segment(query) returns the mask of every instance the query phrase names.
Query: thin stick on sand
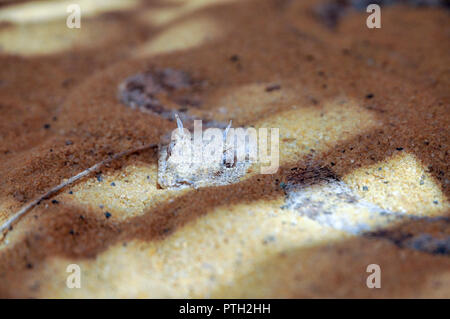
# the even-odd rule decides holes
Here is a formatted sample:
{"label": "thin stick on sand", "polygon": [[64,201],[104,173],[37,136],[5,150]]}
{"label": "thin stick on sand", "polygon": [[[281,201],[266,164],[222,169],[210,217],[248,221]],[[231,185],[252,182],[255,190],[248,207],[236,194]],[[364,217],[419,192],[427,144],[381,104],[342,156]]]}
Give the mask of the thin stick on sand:
{"label": "thin stick on sand", "polygon": [[121,157],[129,155],[134,153],[140,151],[155,147],[158,145],[153,143],[151,144],[147,144],[140,147],[118,153],[105,160],[102,161],[96,164],[63,182],[55,187],[49,190],[48,192],[29,203],[24,206],[0,226],[0,234],[5,233],[5,235],[13,223],[28,212],[37,205],[43,200],[47,199],[59,192],[60,190],[69,185],[99,169],[100,167],[117,159]]}

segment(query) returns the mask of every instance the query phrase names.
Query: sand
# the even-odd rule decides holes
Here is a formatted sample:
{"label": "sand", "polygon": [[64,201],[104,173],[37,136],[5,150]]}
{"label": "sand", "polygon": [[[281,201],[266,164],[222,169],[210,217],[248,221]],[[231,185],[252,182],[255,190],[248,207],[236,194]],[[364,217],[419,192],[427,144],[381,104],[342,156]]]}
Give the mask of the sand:
{"label": "sand", "polygon": [[[118,98],[118,86],[128,77],[144,71],[168,68],[182,70],[203,84],[198,88],[179,93],[200,102],[180,105],[169,94],[158,97],[168,109],[184,108],[194,116],[223,123],[233,120],[233,126],[275,127],[280,129],[280,167],[276,174],[261,175],[256,168],[233,185],[176,190],[161,189],[157,185],[157,151],[150,149],[117,160],[38,205],[0,240],[0,297],[66,298],[257,297],[284,298],[354,297],[383,298],[450,298],[449,111],[450,21],[446,9],[403,6],[382,7],[382,29],[368,29],[365,24],[367,13],[350,10],[332,28],[312,13],[322,1],[226,1],[133,1],[117,0],[84,7],[81,29],[68,29],[65,25],[66,13],[59,1],[16,1],[0,7],[0,223],[4,221],[21,207],[59,183],[117,152],[160,141],[160,137],[176,127],[175,121],[127,107]],[[300,183],[305,173],[324,168],[358,198],[358,205],[331,205],[331,213],[320,203],[313,217],[286,205],[290,183]],[[333,216],[366,216],[355,223],[368,226],[368,232],[352,232],[316,217],[329,213]],[[370,290],[366,284],[368,264],[379,264],[382,272],[382,288]],[[66,268],[75,263],[81,268],[81,288],[68,289]],[[381,211],[403,215],[398,220],[383,222],[381,230],[371,225]],[[35,14],[42,7],[47,14]]]}

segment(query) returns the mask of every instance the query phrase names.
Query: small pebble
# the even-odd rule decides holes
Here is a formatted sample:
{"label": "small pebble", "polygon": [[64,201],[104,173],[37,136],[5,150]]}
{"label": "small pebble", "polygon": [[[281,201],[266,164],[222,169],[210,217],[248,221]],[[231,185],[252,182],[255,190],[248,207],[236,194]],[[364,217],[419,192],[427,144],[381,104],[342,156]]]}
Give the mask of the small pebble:
{"label": "small pebble", "polygon": [[368,187],[367,186],[363,186],[362,190],[363,188],[363,191],[368,191]]}
{"label": "small pebble", "polygon": [[105,217],[108,219],[112,216],[111,213],[107,212],[105,212]]}
{"label": "small pebble", "polygon": [[269,243],[276,241],[276,237],[273,235],[269,235],[265,237],[263,241],[263,244],[266,245]]}

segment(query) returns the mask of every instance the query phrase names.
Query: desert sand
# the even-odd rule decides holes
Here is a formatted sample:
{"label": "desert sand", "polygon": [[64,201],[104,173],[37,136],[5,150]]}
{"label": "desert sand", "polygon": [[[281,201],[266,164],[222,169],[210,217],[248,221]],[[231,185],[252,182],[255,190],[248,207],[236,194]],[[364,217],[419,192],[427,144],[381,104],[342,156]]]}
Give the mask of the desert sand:
{"label": "desert sand", "polygon": [[[79,1],[82,9],[81,29],[66,28],[68,1],[5,1],[0,8],[0,222],[4,222],[20,208],[59,183],[115,153],[150,143],[159,143],[161,136],[177,127],[175,121],[156,112],[144,113],[121,102],[117,90],[126,78],[142,72],[169,69],[185,71],[198,84],[157,96],[163,107],[207,120],[242,126],[280,128],[280,166],[276,174],[260,174],[256,168],[232,185],[168,190],[157,187],[158,153],[153,148],[118,159],[36,206],[0,239],[0,297],[48,298],[215,298],[222,297],[245,298],[450,298],[449,142],[450,112],[450,22],[448,10],[442,7],[382,6],[382,28],[373,30],[366,27],[367,12],[349,8],[331,22],[319,14],[324,1],[255,0]],[[366,284],[368,264],[380,264],[382,279],[380,289],[369,289]],[[81,270],[81,289],[67,288],[67,265],[78,264]],[[358,199],[345,202],[335,193],[344,190],[345,196]],[[344,216],[351,227],[339,224]],[[386,220],[385,215],[401,217]]]}

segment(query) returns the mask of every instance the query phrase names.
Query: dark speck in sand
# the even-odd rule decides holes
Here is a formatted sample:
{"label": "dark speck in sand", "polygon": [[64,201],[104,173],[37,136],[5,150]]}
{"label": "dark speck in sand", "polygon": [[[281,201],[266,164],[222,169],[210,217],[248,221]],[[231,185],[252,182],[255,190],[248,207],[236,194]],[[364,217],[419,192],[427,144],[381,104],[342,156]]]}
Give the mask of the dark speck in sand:
{"label": "dark speck in sand", "polygon": [[105,217],[108,219],[112,216],[111,213],[107,212],[105,212]]}
{"label": "dark speck in sand", "polygon": [[265,89],[266,92],[270,92],[274,91],[279,90],[281,89],[281,85],[277,84],[270,84],[272,85],[268,85]]}
{"label": "dark speck in sand", "polygon": [[235,54],[236,55],[232,55],[230,58],[230,61],[234,62],[238,62],[240,60],[239,56]]}
{"label": "dark speck in sand", "polygon": [[364,186],[362,187],[363,191],[368,191],[368,187],[366,186]]}

